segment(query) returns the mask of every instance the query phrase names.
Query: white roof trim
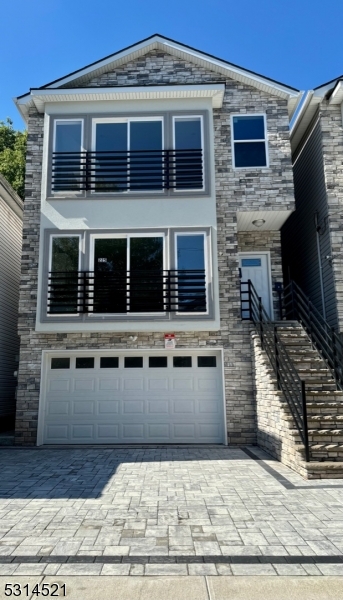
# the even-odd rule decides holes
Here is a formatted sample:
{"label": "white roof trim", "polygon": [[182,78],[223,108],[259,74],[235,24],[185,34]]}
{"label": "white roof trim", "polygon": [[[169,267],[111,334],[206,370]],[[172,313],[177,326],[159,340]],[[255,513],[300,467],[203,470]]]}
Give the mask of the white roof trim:
{"label": "white roof trim", "polygon": [[329,99],[329,103],[330,105],[334,105],[341,104],[343,100],[343,82],[339,81],[336,85]]}
{"label": "white roof trim", "polygon": [[190,85],[160,86],[115,87],[99,88],[79,88],[37,89],[31,90],[29,97],[29,102],[26,96],[15,101],[24,118],[27,116],[28,108],[34,105],[40,113],[44,113],[45,104],[51,102],[90,101],[99,100],[97,101],[143,100],[201,98],[211,98],[213,108],[221,108],[223,101],[225,89],[225,84],[220,83],[216,84]]}
{"label": "white roof trim", "polygon": [[[246,70],[237,66],[198,51],[158,35],[155,35],[147,39],[119,52],[45,86],[41,89],[57,89],[72,83],[80,88],[86,84],[92,78],[114,69],[120,65],[136,59],[154,49],[162,50],[183,59],[188,60],[212,71],[254,87],[269,94],[275,95],[288,100],[290,116],[294,113],[302,93],[287,86]],[[31,95],[30,93],[15,101],[18,107],[31,102]]]}

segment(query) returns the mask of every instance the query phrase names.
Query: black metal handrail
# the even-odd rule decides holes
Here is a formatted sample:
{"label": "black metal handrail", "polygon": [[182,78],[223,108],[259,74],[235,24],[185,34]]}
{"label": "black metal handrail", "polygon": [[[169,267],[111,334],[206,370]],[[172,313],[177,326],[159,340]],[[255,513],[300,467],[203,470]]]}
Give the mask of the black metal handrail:
{"label": "black metal handrail", "polygon": [[121,271],[63,272],[50,272],[48,278],[48,287],[47,310],[48,314],[52,315],[84,313],[165,313],[169,312],[188,313],[203,313],[207,311],[206,277],[205,270],[163,270],[153,271],[126,272]]}
{"label": "black metal handrail", "polygon": [[307,296],[303,292],[296,282],[292,281],[284,288],[284,313],[288,319],[294,319],[299,321],[306,331],[314,345],[324,359],[334,378],[338,389],[343,391],[343,344],[341,339],[336,333],[334,328],[330,326],[318,310]]}
{"label": "black metal handrail", "polygon": [[260,338],[262,349],[265,350],[276,376],[278,389],[282,391],[294,420],[294,422],[304,445],[306,461],[310,462],[308,432],[305,382],[301,380],[289,354],[278,333],[278,328],[276,324],[271,321],[263,306],[261,297],[259,297],[251,281],[241,282],[241,303],[242,319],[252,321]]}
{"label": "black metal handrail", "polygon": [[51,187],[53,192],[73,191],[77,192],[88,191],[99,193],[115,193],[133,191],[155,191],[168,189],[183,190],[202,189],[204,180],[203,171],[203,153],[201,149],[168,150],[97,151],[73,152],[52,152],[51,181]]}

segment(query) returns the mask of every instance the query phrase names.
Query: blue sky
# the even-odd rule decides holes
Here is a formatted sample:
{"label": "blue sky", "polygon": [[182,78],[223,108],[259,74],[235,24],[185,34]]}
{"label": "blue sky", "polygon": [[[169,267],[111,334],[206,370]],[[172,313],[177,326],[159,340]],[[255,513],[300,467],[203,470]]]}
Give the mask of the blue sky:
{"label": "blue sky", "polygon": [[26,92],[31,87],[37,87],[104,57],[155,33],[161,34],[297,88],[310,89],[343,74],[343,47],[342,38],[343,0],[329,0],[325,3],[314,0],[172,0],[29,0],[5,0],[1,7],[0,100],[0,121],[8,116],[13,119],[16,128],[23,128],[24,124],[11,99]]}

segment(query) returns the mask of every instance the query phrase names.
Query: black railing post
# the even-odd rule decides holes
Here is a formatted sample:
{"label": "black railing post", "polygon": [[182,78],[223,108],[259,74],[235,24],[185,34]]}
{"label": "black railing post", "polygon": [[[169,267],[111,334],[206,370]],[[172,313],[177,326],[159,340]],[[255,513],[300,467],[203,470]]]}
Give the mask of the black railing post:
{"label": "black railing post", "polygon": [[165,157],[164,156],[165,166],[165,189],[169,189],[170,187],[170,150],[166,150]]}
{"label": "black railing post", "polygon": [[167,273],[167,295],[166,312],[171,312],[171,273],[170,269]]}
{"label": "black railing post", "polygon": [[253,320],[252,307],[252,294],[251,285],[251,281],[249,278],[248,283],[248,289],[249,307],[249,319],[252,320]]}
{"label": "black railing post", "polygon": [[313,328],[312,319],[312,304],[310,300],[308,299],[307,307],[308,311],[309,319],[309,334],[312,340],[312,326]]}
{"label": "black railing post", "polygon": [[303,431],[305,450],[305,454],[306,462],[310,461],[309,445],[308,436],[307,415],[306,394],[305,385],[305,381],[301,379],[301,387],[302,403],[303,425]]}
{"label": "black railing post", "polygon": [[87,274],[86,272],[82,272],[81,275],[81,284],[82,304],[82,313],[86,313],[87,312],[86,293],[86,280]]}
{"label": "black railing post", "polygon": [[263,311],[262,298],[260,297],[258,298],[259,304],[259,316],[260,332],[261,346],[263,350]]}
{"label": "black railing post", "polygon": [[89,152],[87,150],[86,154],[85,171],[85,189],[87,192],[90,188],[90,180],[89,176],[90,170],[91,165],[90,164],[91,157]]}
{"label": "black railing post", "polygon": [[281,389],[280,382],[280,371],[279,356],[278,343],[277,330],[277,326],[274,326],[274,343],[275,359],[276,367],[277,383],[277,387],[279,391]]}
{"label": "black railing post", "polygon": [[295,282],[291,281],[291,286],[292,310],[292,317],[294,321],[295,319],[296,321],[297,317],[295,309],[295,298],[294,283]]}

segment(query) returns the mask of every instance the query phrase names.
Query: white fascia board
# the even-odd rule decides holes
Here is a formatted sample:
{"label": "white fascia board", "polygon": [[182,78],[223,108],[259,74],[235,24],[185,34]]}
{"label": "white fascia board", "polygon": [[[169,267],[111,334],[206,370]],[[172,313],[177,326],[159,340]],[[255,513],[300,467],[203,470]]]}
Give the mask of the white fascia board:
{"label": "white fascia board", "polygon": [[343,100],[343,85],[342,81],[339,81],[336,85],[329,99],[329,105],[334,105],[341,104]]}
{"label": "white fascia board", "polygon": [[292,150],[293,154],[294,153],[306,132],[310,124],[316,113],[319,104],[321,103],[322,99],[319,95],[316,95],[313,91],[309,91],[306,96],[304,101],[290,131],[290,138]]}
{"label": "white fascia board", "polygon": [[19,110],[26,104],[33,101],[38,111],[42,113],[44,110],[45,104],[49,102],[92,101],[96,100],[115,101],[123,100],[164,99],[211,98],[213,107],[216,108],[221,108],[223,101],[225,89],[225,84],[221,83],[217,84],[187,85],[163,86],[151,86],[99,88],[84,88],[32,90],[29,96],[22,97],[17,103]]}

